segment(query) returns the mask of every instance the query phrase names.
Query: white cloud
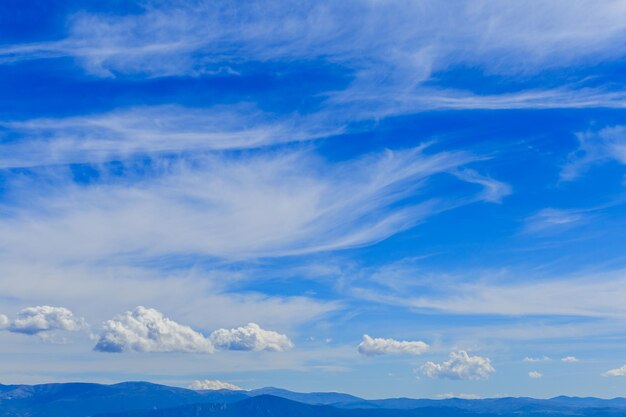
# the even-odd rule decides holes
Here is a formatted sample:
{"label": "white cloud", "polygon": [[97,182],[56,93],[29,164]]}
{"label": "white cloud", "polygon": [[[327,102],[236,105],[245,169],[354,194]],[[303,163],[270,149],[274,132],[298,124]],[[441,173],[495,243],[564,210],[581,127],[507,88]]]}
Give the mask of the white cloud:
{"label": "white cloud", "polygon": [[579,362],[579,359],[573,356],[568,356],[561,358],[561,361],[567,363],[574,363]]}
{"label": "white cloud", "polygon": [[363,338],[362,342],[358,345],[358,351],[363,355],[368,356],[372,356],[388,354],[402,354],[419,355],[425,352],[429,347],[429,345],[421,341],[398,341],[393,339],[373,338],[366,334]]}
{"label": "white cloud", "polygon": [[104,352],[123,352],[127,351],[144,352],[183,352],[210,353],[214,352],[214,348],[210,341],[201,334],[189,327],[180,324],[166,317],[160,312],[154,309],[145,308],[141,306],[104,323],[102,331],[94,350]]}
{"label": "white cloud", "polygon": [[21,333],[32,335],[47,331],[61,330],[66,331],[77,331],[85,328],[86,326],[84,319],[75,317],[73,313],[68,309],[63,307],[44,306],[26,307],[19,312],[8,328],[10,332]]}
{"label": "white cloud", "polygon": [[576,134],[579,144],[579,148],[569,155],[568,162],[563,168],[561,172],[561,179],[568,181],[576,179],[586,171],[590,166],[610,161],[615,161],[622,164],[626,164],[626,127],[621,125],[610,126],[594,131],[580,132]]}
{"label": "white cloud", "polygon": [[566,229],[578,224],[579,224],[586,219],[584,212],[589,210],[566,210],[550,208],[546,208],[541,210],[535,214],[525,219],[524,232],[527,233],[536,233],[548,231],[557,231]]}
{"label": "white cloud", "polygon": [[547,362],[551,361],[552,359],[546,356],[542,356],[544,357],[525,357],[523,360],[523,362],[528,363]]}
{"label": "white cloud", "polygon": [[272,331],[265,330],[255,323],[250,323],[246,326],[230,329],[219,329],[211,333],[209,339],[216,348],[224,350],[247,351],[260,351],[264,350],[280,352],[291,349],[293,345],[292,341],[285,335]]}
{"label": "white cloud", "polygon": [[413,297],[404,293],[383,293],[366,289],[352,289],[353,294],[358,297],[383,303],[461,314],[535,315],[553,315],[590,317],[621,318],[626,312],[623,300],[626,295],[626,270],[615,270],[607,272],[580,276],[560,277],[556,279],[531,280],[527,275],[524,280],[517,279],[513,274],[506,274],[504,278],[497,273],[481,275],[477,279],[463,282],[454,280],[438,284],[438,295],[425,295]]}
{"label": "white cloud", "polygon": [[77,163],[97,163],[128,158],[136,154],[194,152],[216,150],[259,148],[265,146],[313,139],[339,133],[341,128],[328,119],[318,120],[318,116],[300,117],[293,115],[283,118],[262,112],[250,104],[238,104],[229,106],[217,106],[210,108],[190,108],[174,105],[148,106],[120,109],[100,114],[51,119],[37,119],[14,121],[0,121],[0,126],[20,136],[20,142],[0,145],[0,168],[31,167],[46,165]]}
{"label": "white cloud", "polygon": [[[194,254],[220,258],[241,259],[311,253],[369,245],[413,226],[429,216],[483,199],[480,194],[450,197],[446,188],[431,187],[420,199],[420,188],[427,179],[482,159],[462,152],[429,152],[423,146],[408,150],[368,155],[356,160],[330,165],[304,152],[265,153],[260,155],[198,157],[182,160],[155,159],[146,167],[141,167],[142,174],[122,179],[106,171],[100,172],[101,181],[79,186],[64,177],[46,176],[37,182],[39,192],[34,192],[28,180],[23,178],[8,184],[11,206],[6,208],[12,215],[0,218],[0,249],[13,258],[48,259],[52,262],[110,260],[118,255],[141,257]],[[398,204],[411,197],[411,204]]]}
{"label": "white cloud", "polygon": [[541,372],[535,371],[530,371],[528,374],[529,377],[533,379],[539,379],[543,377],[543,375]]}
{"label": "white cloud", "polygon": [[251,60],[302,59],[322,57],[358,69],[358,79],[366,79],[376,74],[376,64],[396,80],[416,71],[415,80],[427,70],[455,62],[473,62],[488,66],[493,70],[511,71],[510,65],[521,65],[516,71],[533,69],[539,65],[558,66],[584,59],[599,59],[621,55],[611,47],[626,31],[623,21],[624,5],[618,1],[609,1],[599,4],[589,1],[540,3],[530,10],[525,3],[505,3],[494,1],[460,2],[451,14],[438,1],[383,3],[357,0],[338,3],[329,1],[297,3],[279,2],[270,5],[253,1],[245,11],[207,1],[170,4],[147,2],[143,13],[129,16],[82,13],[72,17],[70,34],[66,40],[4,47],[3,60],[73,55],[92,73],[109,76],[114,72],[147,74],[151,76],[212,73],[228,70],[223,67],[244,58]]}
{"label": "white cloud", "polygon": [[602,375],[608,377],[617,377],[626,376],[626,365],[623,366],[619,368],[612,369],[603,373]]}
{"label": "white cloud", "polygon": [[189,387],[190,389],[195,390],[243,390],[239,387],[230,383],[217,380],[195,380]]}
{"label": "white cloud", "polygon": [[495,368],[491,364],[490,359],[479,356],[470,356],[466,351],[459,351],[457,352],[451,352],[449,360],[439,364],[430,361],[425,363],[420,369],[424,375],[433,378],[441,378],[457,380],[478,380],[487,379],[491,373],[495,372]]}
{"label": "white cloud", "polygon": [[9,327],[10,321],[6,315],[0,314],[0,330],[3,330]]}
{"label": "white cloud", "polygon": [[441,394],[437,395],[438,400],[439,399],[455,399],[453,398],[472,400],[484,398],[482,396],[474,394],[462,394],[444,393],[446,394]]}
{"label": "white cloud", "polygon": [[344,67],[354,75],[353,82],[344,90],[333,93],[330,101],[338,110],[385,115],[421,108],[488,106],[582,106],[623,105],[619,100],[584,90],[574,91],[552,90],[546,98],[540,90],[506,95],[481,97],[459,92],[440,92],[424,89],[421,85],[437,71],[459,65],[483,68],[488,73],[534,73],[548,68],[563,67],[576,63],[595,63],[622,56],[624,51],[615,47],[626,33],[626,25],[622,18],[626,7],[619,1],[594,2],[590,0],[545,2],[528,7],[525,2],[469,1],[458,2],[453,14],[439,1],[413,1],[375,2],[365,0],[301,2],[282,1],[273,3],[253,2],[244,10],[206,0],[198,2],[146,2],[142,13],[125,16],[82,12],[73,16],[68,23],[70,30],[67,38],[58,41],[6,46],[0,49],[0,62],[9,63],[24,59],[73,57],[92,75],[110,77],[115,75],[136,74],[149,77],[180,75],[194,76],[237,73],[237,64],[249,62],[322,60]]}

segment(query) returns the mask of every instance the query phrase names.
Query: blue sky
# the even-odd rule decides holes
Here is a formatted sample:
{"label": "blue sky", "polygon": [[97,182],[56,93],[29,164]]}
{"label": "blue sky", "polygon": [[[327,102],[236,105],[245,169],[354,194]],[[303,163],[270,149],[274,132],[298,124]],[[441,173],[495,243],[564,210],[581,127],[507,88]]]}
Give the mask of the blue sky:
{"label": "blue sky", "polygon": [[183,386],[205,380],[226,382],[247,389],[273,385],[300,391],[343,391],[367,397],[525,396],[584,395],[623,396],[626,388],[626,243],[626,92],[622,75],[626,67],[626,4],[621,1],[451,1],[246,2],[149,0],[136,2],[3,1],[0,7],[0,383],[145,380]]}

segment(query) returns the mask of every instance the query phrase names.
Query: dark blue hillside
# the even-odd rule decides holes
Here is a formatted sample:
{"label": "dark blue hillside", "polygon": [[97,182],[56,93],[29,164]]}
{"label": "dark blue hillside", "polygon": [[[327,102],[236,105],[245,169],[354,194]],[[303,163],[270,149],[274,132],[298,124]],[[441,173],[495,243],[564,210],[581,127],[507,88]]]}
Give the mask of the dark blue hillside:
{"label": "dark blue hillside", "polygon": [[452,399],[439,400],[402,398],[375,400],[366,400],[343,393],[298,393],[275,388],[267,388],[250,391],[198,391],[143,382],[128,382],[111,385],[82,383],[27,385],[0,385],[0,417],[88,417],[98,415],[102,416],[131,417],[207,416],[220,417],[440,417],[575,417],[626,417],[626,399],[622,398],[607,400],[594,398],[557,397],[552,399],[506,398],[475,400]]}
{"label": "dark blue hillside", "polygon": [[170,409],[151,410],[113,414],[103,414],[96,417],[436,417],[495,417],[495,414],[477,414],[457,409],[442,407],[430,409],[399,410],[383,409],[342,409],[330,406],[305,404],[279,397],[267,395],[261,395],[230,404],[199,404],[183,406]]}
{"label": "dark blue hillside", "polygon": [[25,417],[84,417],[99,413],[142,409],[167,408],[187,404],[202,402],[222,402],[237,401],[243,398],[248,398],[246,394],[235,391],[197,391],[142,382],[126,382],[121,384],[108,385],[81,383],[3,386],[0,392],[0,416]]}

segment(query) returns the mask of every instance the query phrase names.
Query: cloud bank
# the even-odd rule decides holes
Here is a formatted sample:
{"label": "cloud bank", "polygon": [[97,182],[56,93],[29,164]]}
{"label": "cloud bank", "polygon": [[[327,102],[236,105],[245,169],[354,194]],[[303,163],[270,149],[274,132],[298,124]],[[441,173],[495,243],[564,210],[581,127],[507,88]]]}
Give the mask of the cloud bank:
{"label": "cloud bank", "polygon": [[242,327],[231,329],[219,329],[213,332],[207,337],[189,327],[178,323],[166,317],[158,310],[139,306],[132,311],[128,311],[114,319],[105,322],[94,350],[102,352],[174,352],[197,353],[213,353],[217,350],[261,351],[261,350],[280,352],[291,349],[294,345],[287,336],[276,332],[263,329],[254,322]]}

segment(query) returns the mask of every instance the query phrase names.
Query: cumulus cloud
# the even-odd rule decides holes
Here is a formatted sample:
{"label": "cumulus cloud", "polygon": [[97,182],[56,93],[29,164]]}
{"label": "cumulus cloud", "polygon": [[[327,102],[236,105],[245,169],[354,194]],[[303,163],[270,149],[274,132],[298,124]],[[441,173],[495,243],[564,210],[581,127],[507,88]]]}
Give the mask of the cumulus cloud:
{"label": "cumulus cloud", "polygon": [[144,352],[183,352],[210,353],[214,352],[214,347],[208,339],[191,328],[180,324],[166,317],[160,312],[156,310],[139,306],[135,309],[104,323],[102,331],[94,350],[104,352],[123,352],[127,351]]}
{"label": "cumulus cloud", "polygon": [[265,330],[255,323],[249,323],[248,325],[231,329],[219,329],[211,333],[209,339],[216,348],[224,350],[251,351],[262,351],[262,350],[279,352],[291,349],[293,345],[292,341],[285,335],[272,331]]}
{"label": "cumulus cloud", "polygon": [[243,390],[240,387],[230,383],[217,380],[208,380],[195,380],[189,387],[190,389],[195,390]]}
{"label": "cumulus cloud", "polygon": [[32,335],[42,332],[58,330],[69,331],[77,331],[87,327],[84,319],[76,317],[69,309],[62,307],[44,306],[26,307],[19,311],[15,319],[7,328],[12,332]]}
{"label": "cumulus cloud", "polygon": [[579,359],[573,356],[568,356],[561,358],[561,361],[567,363],[574,363],[579,362]]}
{"label": "cumulus cloud", "polygon": [[466,351],[460,351],[456,352],[451,352],[449,360],[439,364],[430,361],[425,363],[420,369],[424,375],[433,378],[441,378],[457,380],[478,380],[487,379],[495,370],[489,358],[478,356],[470,356]]}
{"label": "cumulus cloud", "polygon": [[539,379],[543,377],[543,375],[541,372],[535,371],[530,371],[528,374],[529,377],[533,379]]}
{"label": "cumulus cloud", "polygon": [[607,371],[602,374],[603,376],[612,377],[617,377],[626,376],[626,365],[624,365],[624,366]]}
{"label": "cumulus cloud", "polygon": [[368,356],[372,356],[388,354],[402,354],[419,355],[425,352],[429,347],[429,345],[421,341],[398,341],[393,339],[377,338],[373,338],[366,334],[365,333],[361,342],[358,346],[358,352],[363,355]]}

